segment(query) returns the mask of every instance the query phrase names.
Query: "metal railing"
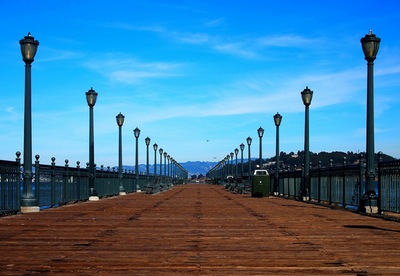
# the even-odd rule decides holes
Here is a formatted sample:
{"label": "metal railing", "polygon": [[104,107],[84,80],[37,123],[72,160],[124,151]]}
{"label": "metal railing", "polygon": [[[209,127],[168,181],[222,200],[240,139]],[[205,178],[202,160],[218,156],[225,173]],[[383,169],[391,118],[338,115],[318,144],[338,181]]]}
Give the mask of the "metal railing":
{"label": "metal railing", "polygon": [[[332,205],[337,205],[348,208],[354,209],[358,209],[362,203],[365,192],[365,165],[361,158],[357,164],[347,164],[344,157],[342,165],[333,166],[332,160],[328,166],[324,167],[319,163],[317,167],[310,166],[310,183],[309,200],[316,202]],[[377,169],[376,186],[375,191],[378,196],[378,207],[380,211],[393,212],[400,213],[400,160],[383,162],[379,159]],[[292,169],[280,170],[278,179],[275,175],[275,170],[270,171],[270,179],[271,191],[275,191],[277,195],[297,199],[301,199],[303,175],[303,171],[295,167]],[[222,183],[226,177],[225,168],[222,166],[208,173],[208,177],[212,179],[210,183]]]}
{"label": "metal railing", "polygon": [[21,173],[20,168],[22,168],[18,157],[16,161],[8,161],[0,160],[0,212],[4,214],[12,213],[19,209],[20,205],[20,200],[21,190],[18,188],[21,187]]}
{"label": "metal railing", "polygon": [[[338,166],[320,167],[310,169],[310,200],[331,204],[335,204],[350,208],[358,208],[365,190],[365,170],[364,163],[354,164],[347,164],[344,162],[342,166]],[[380,211],[386,211],[400,213],[400,161],[389,161],[385,162],[379,161],[377,167],[376,192],[379,198],[378,201]],[[292,171],[280,171],[279,175],[278,194],[282,196],[298,198],[301,189],[302,175],[302,170],[294,170]],[[270,182],[275,184],[276,179],[272,176]]]}
{"label": "metal railing", "polygon": [[[64,166],[56,166],[54,157],[50,165],[40,164],[38,155],[36,155],[33,167],[34,177],[32,181],[33,191],[39,207],[43,209],[56,207],[67,204],[87,200],[89,197],[89,172],[88,167],[82,169],[78,161],[76,167],[70,167],[67,159]],[[20,158],[20,154],[18,151],[16,161],[12,161],[0,160],[0,215],[14,214],[20,211],[20,201],[22,192],[23,176],[23,169]],[[131,193],[140,190],[156,193],[170,188],[172,184],[179,184],[184,182],[178,177],[159,176],[139,174],[137,178],[133,172],[124,171],[122,175],[122,184],[126,193]],[[99,198],[101,198],[118,195],[120,191],[120,182],[118,169],[102,166],[96,169],[95,178],[95,188]]]}
{"label": "metal railing", "polygon": [[389,162],[379,162],[378,167],[378,179],[380,185],[378,185],[378,195],[380,203],[381,210],[400,213],[400,161],[391,161]]}
{"label": "metal railing", "polygon": [[[320,163],[317,168],[310,168],[310,200],[327,203],[328,204],[336,204],[346,207],[357,207],[360,201],[361,187],[360,179],[363,179],[363,165],[348,164],[344,161],[342,166],[333,166],[332,163],[327,167],[322,167]],[[291,171],[280,171],[279,175],[278,194],[283,196],[296,198],[300,197],[302,181],[302,170],[293,170]],[[276,185],[276,178],[272,174],[271,179],[272,185]]]}

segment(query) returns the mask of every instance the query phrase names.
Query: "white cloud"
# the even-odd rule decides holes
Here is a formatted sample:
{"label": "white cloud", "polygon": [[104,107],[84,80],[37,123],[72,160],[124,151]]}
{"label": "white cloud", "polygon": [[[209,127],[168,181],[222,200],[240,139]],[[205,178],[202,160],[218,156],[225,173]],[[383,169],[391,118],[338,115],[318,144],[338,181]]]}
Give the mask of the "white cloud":
{"label": "white cloud", "polygon": [[177,34],[176,32],[176,39],[182,42],[192,44],[204,44],[209,42],[209,35],[201,33],[197,33]]}
{"label": "white cloud", "polygon": [[226,18],[216,18],[218,19],[211,20],[206,22],[205,25],[207,27],[212,27],[210,28],[218,27],[223,24],[223,23],[225,19]]}
{"label": "white cloud", "polygon": [[144,79],[155,78],[176,77],[183,74],[181,69],[185,66],[181,63],[165,62],[142,62],[131,58],[109,57],[104,58],[100,58],[101,61],[89,61],[83,64],[84,66],[103,75],[112,82],[118,82],[128,84],[134,84]]}
{"label": "white cloud", "polygon": [[268,36],[262,37],[255,39],[257,43],[261,46],[287,47],[292,47],[301,48],[306,46],[309,47],[310,45],[314,45],[316,41],[316,39],[310,39],[303,36],[295,35],[272,35]]}
{"label": "white cloud", "polygon": [[216,43],[216,44],[212,46],[217,50],[221,52],[227,53],[246,58],[250,58],[252,59],[257,57],[258,55],[255,51],[248,48],[246,44],[240,43]]}
{"label": "white cloud", "polygon": [[[298,35],[273,35],[258,37],[246,37],[244,38],[239,35],[234,37],[217,35],[211,35],[207,33],[195,32],[184,32],[172,30],[159,26],[136,26],[122,22],[115,22],[108,25],[115,28],[127,30],[142,31],[152,32],[172,39],[179,42],[184,43],[202,45],[211,49],[214,49],[222,53],[238,56],[242,58],[253,59],[260,56],[259,50],[268,47],[293,47],[300,48],[314,46],[317,39],[310,39],[306,37]],[[215,27],[221,24],[225,20],[222,18],[206,22],[206,27]]]}
{"label": "white cloud", "polygon": [[66,50],[60,49],[56,49],[45,47],[42,48],[44,49],[40,48],[40,58],[35,58],[36,63],[37,62],[50,62],[64,60],[77,59],[82,57],[83,55],[82,53]]}

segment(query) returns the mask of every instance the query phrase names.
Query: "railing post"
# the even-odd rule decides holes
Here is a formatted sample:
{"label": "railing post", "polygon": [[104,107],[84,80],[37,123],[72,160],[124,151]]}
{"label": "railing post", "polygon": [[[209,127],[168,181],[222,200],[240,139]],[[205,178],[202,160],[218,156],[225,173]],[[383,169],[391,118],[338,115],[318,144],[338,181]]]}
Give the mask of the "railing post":
{"label": "railing post", "polygon": [[306,194],[310,195],[309,196],[308,199],[309,202],[312,198],[313,200],[312,191],[313,191],[311,183],[312,178],[311,177],[312,163],[310,160],[308,170],[308,178],[306,182],[308,186],[308,190],[306,186]]}
{"label": "railing post", "polygon": [[37,153],[35,156],[35,179],[34,177],[35,183],[35,195],[37,202],[37,203],[40,208],[40,177],[39,160],[40,157]]}
{"label": "railing post", "polygon": [[101,177],[100,181],[98,180],[97,179],[97,184],[99,188],[99,196],[102,197],[106,196],[107,194],[106,187],[104,183],[105,183],[104,174],[104,165],[101,165],[100,167]]}
{"label": "railing post", "polygon": [[378,209],[377,213],[380,214],[381,212],[381,206],[382,194],[382,190],[381,185],[382,187],[381,176],[381,167],[382,157],[382,153],[380,150],[378,153],[378,203],[377,205]]}
{"label": "railing post", "polygon": [[81,200],[81,180],[80,165],[80,161],[78,161],[76,162],[77,166],[76,167],[78,171],[77,174],[78,174],[77,177],[77,188],[76,186],[77,192],[76,194],[77,200]]}
{"label": "railing post", "polygon": [[346,205],[346,173],[347,157],[344,156],[343,158],[342,175],[342,206],[345,207]]}
{"label": "railing post", "polygon": [[[89,184],[90,180],[90,172],[89,167],[90,163],[88,162],[86,163],[86,167],[88,182],[88,187],[87,185],[89,193],[88,195],[90,198],[90,182]],[[97,195],[97,192],[96,193]]]}
{"label": "railing post", "polygon": [[16,200],[17,200],[16,204],[16,208],[19,209],[20,209],[21,201],[21,162],[20,155],[21,157],[21,152],[17,151],[16,154],[16,160],[18,168],[18,172],[16,176]]}
{"label": "railing post", "polygon": [[[118,168],[113,167],[113,187],[116,187],[116,192],[117,190],[116,194],[119,194],[119,171]],[[118,185],[116,185],[117,183]]]}
{"label": "railing post", "polygon": [[115,168],[110,169],[112,168],[109,166],[107,166],[106,179],[105,183],[106,187],[106,196],[110,196],[112,194],[113,184],[114,179],[113,174],[115,172]]}
{"label": "railing post", "polygon": [[55,204],[55,195],[56,191],[55,182],[55,162],[56,158],[54,157],[52,157],[51,160],[52,161],[51,164],[52,168],[51,173],[51,205],[54,206]]}
{"label": "railing post", "polygon": [[66,204],[68,199],[67,194],[67,188],[68,176],[68,172],[69,164],[68,166],[69,161],[67,158],[65,161],[65,172],[63,181],[63,185],[62,200],[63,204]]}
{"label": "railing post", "polygon": [[318,161],[318,194],[317,192],[318,199],[318,203],[322,202],[321,201],[321,169],[322,165],[321,161]]}
{"label": "railing post", "polygon": [[[285,179],[286,181],[285,174],[285,170],[282,166],[282,169],[281,176],[277,176],[282,180],[283,187],[282,188],[283,193],[283,197],[285,197]],[[289,183],[288,180],[287,183]],[[289,168],[288,169],[289,171]]]}
{"label": "railing post", "polygon": [[293,184],[293,197],[296,198],[296,175],[297,165],[294,165],[293,172],[293,181],[294,179]]}
{"label": "railing post", "polygon": [[304,183],[305,185],[304,181],[305,177],[303,176],[305,176],[304,171],[305,169],[304,168],[305,166],[303,162],[301,165],[301,176],[300,187],[298,193],[298,199],[301,200],[302,200],[302,196],[304,193],[305,188]]}
{"label": "railing post", "polygon": [[363,154],[360,154],[359,169],[359,187],[358,200],[360,206],[361,200],[361,198],[363,194],[363,182],[365,173],[364,172]]}
{"label": "railing post", "polygon": [[333,204],[332,203],[332,173],[333,165],[333,161],[331,158],[329,161],[329,169],[328,186],[329,184],[328,191],[329,205]]}

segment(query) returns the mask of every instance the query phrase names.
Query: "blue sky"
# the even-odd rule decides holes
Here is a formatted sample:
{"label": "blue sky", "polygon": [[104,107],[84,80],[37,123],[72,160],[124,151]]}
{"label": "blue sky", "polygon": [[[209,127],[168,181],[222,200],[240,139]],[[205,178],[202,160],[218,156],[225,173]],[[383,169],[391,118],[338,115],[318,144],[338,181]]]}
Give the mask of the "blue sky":
{"label": "blue sky", "polygon": [[[178,162],[195,161],[219,161],[245,141],[249,135],[253,138],[252,157],[258,157],[259,142],[256,130],[261,126],[265,129],[263,141],[263,158],[275,156],[275,127],[272,116],[278,112],[284,117],[280,128],[280,150],[287,152],[302,150],[304,146],[304,107],[299,93],[307,86],[315,92],[310,108],[310,150],[314,152],[327,151],[365,151],[366,107],[366,82],[367,68],[361,48],[360,39],[371,29],[382,40],[375,67],[375,150],[400,158],[399,92],[400,84],[400,4],[396,1],[306,1],[92,1],[44,1],[0,1],[1,42],[0,93],[0,159],[14,160],[16,151],[23,151],[24,66],[18,41],[30,32],[40,43],[32,68],[33,155],[40,154],[42,163],[49,164],[53,155],[61,165],[68,158],[73,165],[78,159],[82,164],[88,162],[88,134],[89,112],[84,93],[93,87],[99,95],[94,111],[95,125],[95,163],[113,166],[118,164],[118,129],[115,117],[120,111],[125,117],[123,132],[123,164],[128,165],[134,164],[135,142],[132,129],[140,127],[139,162],[146,163],[146,150],[144,139],[148,136]],[[153,163],[154,150],[150,149],[150,156]]]}

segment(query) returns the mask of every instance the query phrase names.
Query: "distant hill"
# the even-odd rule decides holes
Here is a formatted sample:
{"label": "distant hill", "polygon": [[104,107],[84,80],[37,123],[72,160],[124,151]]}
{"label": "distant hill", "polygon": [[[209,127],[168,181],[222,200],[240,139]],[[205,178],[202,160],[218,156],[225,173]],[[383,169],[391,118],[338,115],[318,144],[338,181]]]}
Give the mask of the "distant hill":
{"label": "distant hill", "polygon": [[192,175],[197,175],[201,174],[205,176],[209,170],[213,168],[214,166],[218,164],[218,162],[213,162],[195,161],[187,161],[189,162],[181,163],[181,165],[189,172],[189,176]]}
{"label": "distant hill", "polygon": [[[324,152],[316,153],[310,152],[310,160],[315,167],[320,160],[322,166],[328,166],[331,158],[334,166],[339,165],[343,163],[343,157],[346,157],[347,164],[351,164],[359,162],[360,154],[363,154],[365,160],[366,154],[364,153],[344,152],[337,151],[333,152]],[[189,172],[189,176],[194,175],[206,175],[208,171],[218,164],[218,162],[196,161],[188,161],[179,163]],[[299,151],[296,153],[292,152],[288,153],[284,152],[280,152],[280,162],[281,166],[287,167],[289,166],[293,168],[296,165],[299,169],[303,163],[304,151]],[[268,167],[275,167],[275,155],[269,158],[263,159],[263,164]],[[382,153],[382,161],[389,161],[396,160],[398,159]],[[139,173],[146,173],[146,164],[139,164]],[[132,166],[123,166],[124,169],[134,171],[136,167]],[[149,164],[149,173],[154,174],[154,165]],[[252,162],[258,162],[258,159],[252,158]],[[375,161],[379,156],[375,153]],[[157,166],[157,174],[159,174],[159,166]],[[249,162],[245,158],[244,163]],[[162,170],[164,173],[164,163]]]}
{"label": "distant hill", "polygon": [[[189,161],[187,162],[179,163],[189,172],[189,176],[194,175],[206,175],[208,171],[214,167],[219,162],[213,162],[193,161]],[[144,164],[140,164],[139,167],[139,172],[142,173],[146,173],[146,165]],[[124,164],[123,169],[125,170],[135,171],[135,166],[125,166]],[[149,172],[150,174],[154,174],[154,165],[149,165]],[[156,173],[159,174],[160,170],[159,165],[157,165],[157,168]],[[162,172],[163,174],[164,172],[164,165],[163,163]]]}

